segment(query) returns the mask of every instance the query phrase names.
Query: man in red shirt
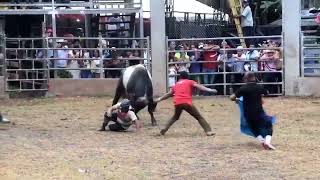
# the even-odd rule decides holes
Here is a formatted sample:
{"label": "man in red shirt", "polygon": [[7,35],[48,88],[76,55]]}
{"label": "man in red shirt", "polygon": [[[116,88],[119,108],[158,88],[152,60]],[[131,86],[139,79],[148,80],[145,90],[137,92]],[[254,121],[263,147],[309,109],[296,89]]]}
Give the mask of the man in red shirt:
{"label": "man in red shirt", "polygon": [[159,102],[173,96],[173,98],[175,109],[175,113],[173,116],[166,125],[165,128],[160,131],[161,135],[163,135],[167,132],[171,125],[179,119],[182,112],[184,110],[186,111],[196,119],[197,119],[200,125],[201,125],[205,132],[207,136],[212,136],[216,133],[213,133],[210,126],[207,122],[192,103],[192,92],[193,88],[196,88],[200,90],[209,92],[213,93],[217,93],[216,89],[211,89],[199,84],[197,84],[197,82],[188,79],[188,73],[184,71],[180,72],[180,78],[178,82],[171,88],[169,92],[156,100],[156,102]]}

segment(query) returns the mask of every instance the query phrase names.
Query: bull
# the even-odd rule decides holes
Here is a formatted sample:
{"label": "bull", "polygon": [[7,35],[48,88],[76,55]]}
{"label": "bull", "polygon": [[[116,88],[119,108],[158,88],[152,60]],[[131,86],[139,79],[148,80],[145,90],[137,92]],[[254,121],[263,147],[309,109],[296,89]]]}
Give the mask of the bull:
{"label": "bull", "polygon": [[157,122],[154,117],[153,113],[157,105],[157,104],[153,99],[153,88],[152,81],[150,73],[144,66],[139,64],[140,65],[136,65],[128,67],[123,71],[118,82],[115,94],[112,105],[114,105],[118,102],[121,97],[129,99],[132,106],[136,114],[141,110],[147,106],[148,106],[148,111],[151,117],[151,122],[152,126],[156,126]]}

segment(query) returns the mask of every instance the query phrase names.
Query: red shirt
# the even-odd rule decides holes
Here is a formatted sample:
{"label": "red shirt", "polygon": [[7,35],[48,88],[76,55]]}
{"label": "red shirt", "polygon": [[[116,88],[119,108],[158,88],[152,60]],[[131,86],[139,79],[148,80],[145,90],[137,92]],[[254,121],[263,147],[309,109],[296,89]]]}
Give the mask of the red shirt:
{"label": "red shirt", "polygon": [[217,61],[218,56],[217,52],[213,51],[205,51],[204,54],[204,61],[210,61],[212,62],[204,63],[203,66],[204,68],[211,69],[217,69],[218,66]]}
{"label": "red shirt", "polygon": [[198,82],[196,82],[192,80],[185,79],[181,79],[174,85],[172,89],[174,94],[174,99],[173,97],[174,103],[174,105],[185,104],[193,105],[192,104],[192,95],[193,85]]}

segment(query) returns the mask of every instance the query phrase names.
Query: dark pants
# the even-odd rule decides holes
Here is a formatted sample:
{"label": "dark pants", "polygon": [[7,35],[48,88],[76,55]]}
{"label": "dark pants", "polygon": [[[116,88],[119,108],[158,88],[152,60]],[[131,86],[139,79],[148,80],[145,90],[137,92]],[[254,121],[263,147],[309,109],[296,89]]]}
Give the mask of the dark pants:
{"label": "dark pants", "polygon": [[260,114],[262,115],[252,116],[250,116],[246,117],[247,121],[249,126],[256,138],[259,134],[260,135],[264,138],[268,135],[272,136],[273,132],[272,123],[271,119],[273,118],[269,116],[264,113]]}
{"label": "dark pants", "polygon": [[162,135],[163,134],[178,120],[179,120],[181,114],[183,110],[187,111],[188,113],[196,119],[197,119],[199,123],[206,133],[207,132],[212,131],[210,126],[207,122],[201,115],[194,105],[185,104],[175,105],[175,113],[171,119],[168,122],[165,127],[162,131]]}
{"label": "dark pants", "polygon": [[80,73],[81,78],[92,78],[92,75],[91,70],[81,70]]}
{"label": "dark pants", "polygon": [[[250,36],[254,36],[254,28],[251,26],[245,26],[247,27],[243,27],[243,33],[245,37]],[[251,44],[254,45],[255,43],[254,39],[246,39],[246,45],[248,48]]]}
{"label": "dark pants", "polygon": [[[110,131],[122,131],[126,130],[126,129],[122,127],[120,123],[117,122],[117,113],[112,113],[111,117],[108,117],[106,113],[105,113],[104,117],[104,121],[102,125],[101,130],[105,130],[106,125],[107,126],[109,127]],[[111,124],[108,126],[108,123],[111,121],[115,123]]]}
{"label": "dark pants", "polygon": [[[283,81],[282,80],[282,74],[278,72],[274,72],[276,73],[267,73],[263,74],[263,82],[275,83]],[[274,85],[264,85],[267,90],[268,90],[270,94],[276,94],[281,92],[281,87],[278,86],[280,85],[276,85],[276,84]]]}

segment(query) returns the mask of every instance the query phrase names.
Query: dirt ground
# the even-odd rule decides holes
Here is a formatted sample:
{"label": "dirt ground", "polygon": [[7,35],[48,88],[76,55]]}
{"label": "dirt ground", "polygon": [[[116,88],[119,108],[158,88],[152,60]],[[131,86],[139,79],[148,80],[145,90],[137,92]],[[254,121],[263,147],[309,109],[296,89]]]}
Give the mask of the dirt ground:
{"label": "dirt ground", "polygon": [[216,133],[216,137],[207,137],[197,122],[185,113],[181,118],[168,132],[165,136],[159,136],[159,130],[172,114],[172,104],[170,99],[159,104],[155,116],[161,127],[151,127],[149,114],[145,110],[139,113],[144,125],[142,133],[126,132],[122,133],[98,132],[106,106],[111,104],[111,99],[107,97],[91,98],[82,97],[78,98],[58,98],[27,100],[1,100],[0,107],[2,113],[12,121],[12,125],[0,125],[0,179],[8,180],[13,179],[109,179],[225,179],[264,179],[268,180],[277,179],[320,179],[320,99],[303,98],[268,98],[265,102],[267,113],[276,115],[278,121],[274,128],[274,135],[273,142],[277,150],[273,151],[266,151],[253,139],[239,134],[239,113],[236,105],[225,98],[219,97],[200,98],[195,100],[195,104],[209,122]]}

